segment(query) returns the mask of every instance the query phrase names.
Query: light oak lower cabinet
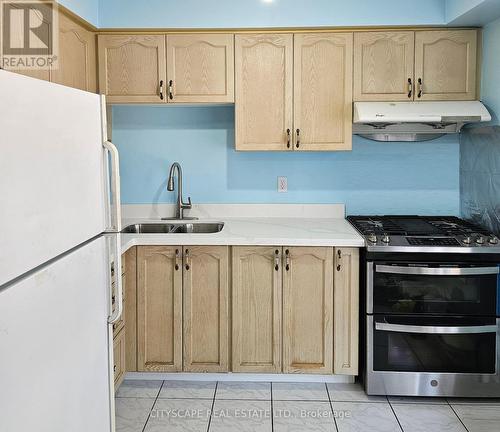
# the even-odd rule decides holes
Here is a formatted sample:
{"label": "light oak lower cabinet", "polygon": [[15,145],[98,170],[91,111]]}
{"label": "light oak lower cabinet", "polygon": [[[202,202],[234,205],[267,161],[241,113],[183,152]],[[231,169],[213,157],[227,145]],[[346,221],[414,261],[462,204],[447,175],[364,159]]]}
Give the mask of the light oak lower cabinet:
{"label": "light oak lower cabinet", "polygon": [[120,385],[123,380],[125,372],[125,331],[123,328],[114,338],[113,343],[113,347],[114,367],[113,365],[114,373],[114,379],[115,389],[117,389]]}
{"label": "light oak lower cabinet", "polygon": [[281,247],[248,247],[234,246],[232,250],[232,284],[233,318],[232,359],[232,371],[237,372],[281,372],[281,330],[282,272],[280,259],[281,255]]}
{"label": "light oak lower cabinet", "polygon": [[124,313],[126,317],[126,332],[125,336],[126,342],[126,371],[137,371],[137,271],[136,267],[137,259],[137,247],[133,247],[127,251],[122,259],[125,264],[125,284]]}
{"label": "light oak lower cabinet", "polygon": [[193,372],[227,372],[229,368],[229,300],[228,262],[229,258],[227,246],[185,246],[183,250],[184,259],[183,280],[183,322],[184,328],[183,337],[184,345],[183,370]]}
{"label": "light oak lower cabinet", "polygon": [[336,248],[335,253],[334,287],[334,374],[358,375],[359,324],[359,250],[356,248]]}
{"label": "light oak lower cabinet", "polygon": [[[120,320],[112,325],[113,335],[113,354],[114,362],[113,366],[114,372],[114,378],[115,390],[119,387],[124,378],[126,370],[126,351],[127,347],[126,338],[126,318],[125,307],[124,307]],[[126,301],[127,293],[125,266],[122,264],[122,268],[118,270],[113,266],[111,271],[113,283],[112,284],[112,295],[113,309],[115,306],[115,302],[116,296],[114,280],[118,277],[122,278],[123,300],[124,306]],[[122,263],[125,259],[125,255],[122,255]]]}
{"label": "light oak lower cabinet", "polygon": [[[137,333],[137,364],[127,365],[127,370],[167,372],[177,371],[196,372],[216,372],[311,373],[356,375],[358,371],[358,330],[359,252],[356,248],[257,246],[137,246],[137,324],[134,314],[128,315],[125,330]],[[127,315],[131,304],[130,299],[135,288],[128,283],[128,278],[135,272],[133,251],[127,261],[127,287],[126,302]],[[125,357],[129,357],[127,346]]]}
{"label": "light oak lower cabinet", "polygon": [[316,373],[329,374],[333,373],[333,294],[334,290],[333,275],[333,247],[284,247],[283,293],[283,373]]}
{"label": "light oak lower cabinet", "polygon": [[139,246],[137,250],[137,365],[138,371],[156,371],[169,372],[182,370],[182,271],[181,248],[169,246]]}

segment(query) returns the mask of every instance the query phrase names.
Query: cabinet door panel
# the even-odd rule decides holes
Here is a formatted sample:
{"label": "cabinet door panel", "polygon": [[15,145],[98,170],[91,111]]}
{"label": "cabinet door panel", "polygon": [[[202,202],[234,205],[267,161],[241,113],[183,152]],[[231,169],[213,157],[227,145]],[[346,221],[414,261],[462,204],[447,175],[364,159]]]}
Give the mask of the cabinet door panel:
{"label": "cabinet door panel", "polygon": [[136,267],[137,259],[137,247],[133,247],[127,251],[122,259],[126,272],[125,276],[124,313],[126,317],[126,371],[137,371],[137,271]]}
{"label": "cabinet door panel", "polygon": [[352,33],[339,33],[337,34],[298,34],[294,36],[294,131],[295,135],[294,150],[351,150],[352,139]]}
{"label": "cabinet door panel", "polygon": [[356,248],[340,248],[335,250],[334,293],[334,373],[339,374],[358,375],[358,362],[359,328],[358,324],[359,316],[359,250]]}
{"label": "cabinet door panel", "polygon": [[96,49],[96,39],[95,34],[87,30],[64,15],[60,13],[59,26],[59,55],[58,68],[52,71],[52,81],[61,84],[87,91],[96,92],[97,88]]}
{"label": "cabinet door panel", "polygon": [[113,365],[114,373],[114,377],[115,389],[119,389],[118,388],[123,380],[125,373],[125,336],[126,338],[125,330],[123,330],[113,339],[113,347],[114,367]]}
{"label": "cabinet door panel", "polygon": [[292,129],[293,45],[293,34],[258,34],[254,35],[235,35],[235,118],[236,150],[287,150],[287,129]]}
{"label": "cabinet door panel", "polygon": [[182,264],[180,258],[180,249],[172,246],[140,246],[137,250],[138,273],[137,296],[137,309],[138,371],[178,371],[182,369]]}
{"label": "cabinet door panel", "polygon": [[271,247],[232,247],[233,322],[232,359],[234,372],[281,372],[281,285],[282,273],[280,260],[281,248]]}
{"label": "cabinet door panel", "polygon": [[[166,102],[166,65],[165,36],[157,35],[99,35],[98,40],[99,64],[99,86],[101,93],[106,94],[108,103],[116,103],[150,102],[157,103]],[[160,81],[163,81],[163,100],[160,91]]]}
{"label": "cabinet door panel", "polygon": [[477,45],[477,30],[446,30],[444,31],[428,31],[416,32],[415,45],[415,76],[418,86],[418,80],[422,79],[422,91],[420,98],[417,88],[415,100],[474,100],[476,96],[476,67]]}
{"label": "cabinet door panel", "polygon": [[291,247],[284,250],[283,305],[283,371],[290,373],[298,372],[307,373],[333,373],[333,248],[327,247]]}
{"label": "cabinet door panel", "polygon": [[229,344],[228,325],[228,246],[190,246],[184,248],[183,294],[184,312],[184,371],[199,372],[228,372],[228,348]]}
{"label": "cabinet door panel", "polygon": [[172,100],[169,96],[168,102],[199,102],[203,103],[212,102],[234,102],[234,36],[230,34],[193,34],[189,35],[167,35],[167,77],[168,81],[172,80]]}
{"label": "cabinet door panel", "polygon": [[[414,66],[414,32],[408,31],[406,32],[355,32],[354,37],[354,101],[404,101],[413,100]],[[412,80],[410,88],[408,80]]]}

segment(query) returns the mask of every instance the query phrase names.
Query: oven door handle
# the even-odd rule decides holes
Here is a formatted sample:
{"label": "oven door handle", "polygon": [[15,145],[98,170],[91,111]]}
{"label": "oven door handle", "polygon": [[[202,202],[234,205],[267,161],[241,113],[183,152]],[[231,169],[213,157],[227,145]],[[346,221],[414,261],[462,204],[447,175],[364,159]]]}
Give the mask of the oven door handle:
{"label": "oven door handle", "polygon": [[411,267],[403,266],[381,265],[376,265],[375,270],[378,273],[402,274],[417,275],[451,276],[470,275],[482,275],[499,274],[499,267]]}
{"label": "oven door handle", "polygon": [[498,329],[497,325],[471,326],[424,326],[412,325],[394,324],[378,322],[375,322],[375,329],[381,331],[407,333],[432,334],[473,334],[496,333]]}

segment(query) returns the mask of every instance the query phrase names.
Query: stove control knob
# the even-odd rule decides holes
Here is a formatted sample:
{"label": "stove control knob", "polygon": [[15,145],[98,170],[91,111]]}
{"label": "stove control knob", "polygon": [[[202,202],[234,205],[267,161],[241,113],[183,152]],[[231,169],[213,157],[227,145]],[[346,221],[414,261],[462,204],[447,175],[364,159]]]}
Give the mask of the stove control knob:
{"label": "stove control knob", "polygon": [[390,238],[388,234],[386,233],[385,232],[381,239],[382,241],[383,242],[388,244],[389,242],[390,244]]}
{"label": "stove control knob", "polygon": [[468,236],[464,238],[463,241],[464,244],[469,245],[471,242],[472,241],[470,236]]}
{"label": "stove control knob", "polygon": [[491,245],[495,245],[498,244],[499,241],[497,237],[493,235],[491,236],[490,237],[488,241]]}
{"label": "stove control knob", "polygon": [[374,233],[370,233],[368,237],[368,240],[373,243],[377,243],[377,237]]}
{"label": "stove control knob", "polygon": [[476,242],[479,246],[480,245],[484,244],[485,241],[483,236],[479,236],[476,238]]}

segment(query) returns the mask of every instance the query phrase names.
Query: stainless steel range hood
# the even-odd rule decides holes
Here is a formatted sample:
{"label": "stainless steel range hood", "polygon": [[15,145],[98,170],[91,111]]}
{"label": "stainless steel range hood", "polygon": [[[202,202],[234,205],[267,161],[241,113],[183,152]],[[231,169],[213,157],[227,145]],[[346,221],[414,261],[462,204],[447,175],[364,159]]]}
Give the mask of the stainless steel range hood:
{"label": "stainless steel range hood", "polygon": [[423,141],[436,138],[445,134],[458,133],[465,124],[490,121],[491,117],[485,106],[479,101],[437,101],[433,102],[354,102],[353,133],[377,141]]}

